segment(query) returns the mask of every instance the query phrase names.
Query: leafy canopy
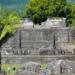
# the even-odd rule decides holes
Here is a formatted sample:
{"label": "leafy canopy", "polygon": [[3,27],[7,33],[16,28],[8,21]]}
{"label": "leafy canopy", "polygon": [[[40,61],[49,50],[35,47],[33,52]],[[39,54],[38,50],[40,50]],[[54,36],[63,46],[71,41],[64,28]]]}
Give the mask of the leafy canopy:
{"label": "leafy canopy", "polygon": [[36,0],[31,0],[27,6],[26,13],[27,17],[28,17],[34,21],[36,23],[40,23],[40,21],[43,21],[47,19],[48,11],[48,7],[49,5],[48,0],[38,0],[40,1]]}
{"label": "leafy canopy", "polygon": [[66,0],[30,0],[29,4],[27,6],[26,13],[26,17],[30,18],[34,23],[39,23],[39,24],[44,21],[49,17],[66,17],[71,13],[71,9],[70,9],[68,4],[67,4]]}
{"label": "leafy canopy", "polygon": [[[10,13],[5,15],[0,15],[1,19],[0,17],[0,28],[1,26],[0,31],[0,40],[1,40],[7,35],[5,34],[12,33],[13,33],[16,27],[16,25],[17,27],[20,22],[20,18],[17,13],[13,11],[13,12]],[[4,13],[4,12],[3,11],[3,13]]]}

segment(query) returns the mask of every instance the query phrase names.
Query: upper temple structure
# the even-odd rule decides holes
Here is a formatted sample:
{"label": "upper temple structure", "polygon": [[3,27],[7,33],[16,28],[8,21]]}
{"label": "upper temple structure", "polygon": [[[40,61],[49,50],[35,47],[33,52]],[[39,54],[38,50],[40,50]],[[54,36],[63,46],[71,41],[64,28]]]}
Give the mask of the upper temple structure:
{"label": "upper temple structure", "polygon": [[[75,64],[74,60],[75,56],[75,30],[74,28],[66,27],[66,19],[64,18],[49,18],[44,22],[41,23],[41,25],[34,24],[32,21],[27,18],[26,18],[21,21],[22,23],[22,27],[17,29],[16,30],[14,34],[9,38],[7,38],[7,39],[1,47],[1,55],[2,71],[5,72],[3,63],[4,64],[8,64],[8,74],[10,75],[10,69],[12,64],[13,66],[13,70],[15,67],[15,71],[16,70],[14,74],[17,75],[35,75],[35,71],[36,73],[36,75],[40,75],[41,71],[42,73],[46,73],[46,75],[74,75],[75,73]],[[19,65],[19,67],[15,66],[13,65]]]}

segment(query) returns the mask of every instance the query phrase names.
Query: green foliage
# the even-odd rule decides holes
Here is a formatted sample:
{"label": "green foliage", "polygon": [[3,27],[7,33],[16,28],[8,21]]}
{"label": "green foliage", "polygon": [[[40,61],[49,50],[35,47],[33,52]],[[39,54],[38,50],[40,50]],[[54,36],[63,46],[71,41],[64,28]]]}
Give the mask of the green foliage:
{"label": "green foliage", "polygon": [[72,4],[70,5],[71,11],[70,17],[69,15],[67,22],[68,20],[67,24],[68,22],[68,26],[72,26],[70,27],[75,26],[75,4]]}
{"label": "green foliage", "polygon": [[67,0],[38,0],[40,1],[36,0],[31,0],[27,6],[26,13],[26,17],[30,18],[34,23],[40,23],[44,21],[49,17],[68,17],[70,15],[71,11],[70,7],[69,6],[66,1]]}
{"label": "green foliage", "polygon": [[26,13],[27,17],[28,17],[34,21],[34,23],[41,23],[39,22],[43,21],[47,19],[48,11],[48,7],[49,5],[48,0],[38,0],[40,1],[36,0],[31,0],[27,6]]}
{"label": "green foliage", "polygon": [[45,64],[41,64],[41,67],[44,71],[46,69],[47,65]]}
{"label": "green foliage", "polygon": [[40,23],[44,21],[49,17],[65,17],[66,18],[66,22],[67,26],[75,26],[75,20],[74,22],[75,18],[75,4],[69,4],[65,1],[67,0],[30,0],[29,4],[27,6],[26,12],[25,13],[26,17],[30,18],[34,23],[37,23],[42,24]]}
{"label": "green foliage", "polygon": [[60,16],[64,17],[65,13],[63,12],[66,10],[66,6],[67,6],[66,0],[49,0],[49,5],[50,8],[49,11],[50,14],[52,10],[52,14],[49,15],[53,17],[54,16],[55,17],[56,16]]}
{"label": "green foliage", "polygon": [[[0,28],[1,26],[0,31],[0,42],[8,33],[12,34],[14,31],[16,27],[20,22],[20,18],[16,12],[14,11],[12,12],[8,14],[9,13],[1,15],[0,14],[1,19],[0,17]],[[4,11],[3,13],[5,13]]]}

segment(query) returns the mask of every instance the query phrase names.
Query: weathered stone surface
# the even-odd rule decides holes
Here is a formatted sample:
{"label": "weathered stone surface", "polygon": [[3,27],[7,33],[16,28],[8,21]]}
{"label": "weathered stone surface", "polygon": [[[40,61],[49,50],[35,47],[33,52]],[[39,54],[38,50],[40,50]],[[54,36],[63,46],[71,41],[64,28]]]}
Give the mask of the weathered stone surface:
{"label": "weathered stone surface", "polygon": [[54,18],[52,19],[48,18],[47,21],[43,22],[42,25],[46,27],[66,27],[66,22],[65,24],[66,19],[64,18]]}
{"label": "weathered stone surface", "polygon": [[[48,75],[53,74],[61,74],[59,73],[66,74],[70,74],[75,73],[75,67],[74,63],[66,62],[67,61],[62,61],[62,59],[72,59],[74,57],[75,51],[75,46],[74,41],[75,41],[73,29],[65,28],[45,29],[37,29],[33,28],[31,29],[18,29],[13,36],[9,39],[8,40],[2,47],[1,49],[3,50],[1,51],[2,57],[2,63],[5,64],[22,64],[27,65],[25,64],[29,62],[30,61],[31,61],[39,63],[46,63],[47,65],[47,69],[44,70],[46,71]],[[34,71],[30,71],[34,69],[34,67],[30,67],[28,72],[26,68],[26,70],[18,71],[17,70],[17,75],[24,75],[26,72],[26,75],[30,75],[35,73]],[[23,66],[20,67],[25,69],[25,66]],[[40,70],[37,68],[40,72],[42,70]],[[72,57],[69,56],[72,55]],[[61,60],[58,60],[59,59]]]}
{"label": "weathered stone surface", "polygon": [[12,50],[12,48],[15,52],[15,49],[20,50],[21,49],[26,51],[30,51],[31,49],[31,53],[35,52],[36,50],[40,50],[38,51],[43,50],[51,50],[57,48],[55,49],[66,50],[70,50],[70,51],[75,49],[74,40],[74,36],[73,38],[72,33],[74,35],[73,31],[67,28],[68,29],[61,28],[57,28],[59,29],[25,29],[17,30],[14,35],[14,36],[11,37],[2,47],[2,49],[8,50]]}
{"label": "weathered stone surface", "polygon": [[41,25],[37,24],[35,24],[30,20],[28,18],[24,18],[26,19],[22,20],[22,24],[23,28],[27,29],[28,28],[34,28],[32,27],[37,28],[45,28],[58,27],[66,27],[66,18],[49,18],[44,22],[41,23]]}

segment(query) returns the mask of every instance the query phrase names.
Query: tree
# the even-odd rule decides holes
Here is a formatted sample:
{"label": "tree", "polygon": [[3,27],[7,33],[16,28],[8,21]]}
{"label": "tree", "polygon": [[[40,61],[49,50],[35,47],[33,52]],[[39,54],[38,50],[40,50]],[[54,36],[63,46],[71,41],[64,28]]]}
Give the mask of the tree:
{"label": "tree", "polygon": [[75,26],[75,4],[71,4],[70,6],[71,10],[71,12],[70,16],[69,16],[67,21],[67,25],[73,27],[71,26]]}
{"label": "tree", "polygon": [[55,9],[53,14],[55,15],[53,16],[61,17],[65,17],[70,13],[70,9],[68,4],[67,4],[66,0],[55,0],[52,2]]}
{"label": "tree", "polygon": [[30,18],[34,23],[39,23],[39,24],[44,21],[49,17],[66,17],[71,13],[68,5],[66,1],[67,0],[30,0],[29,4],[27,6],[26,13],[26,17]]}
{"label": "tree", "polygon": [[2,27],[1,31],[0,32],[0,41],[4,38],[6,34],[10,33],[14,33],[13,32],[18,24],[20,23],[20,18],[17,14],[16,12],[11,12],[11,13],[3,17],[2,15],[3,18],[1,19],[0,24]]}
{"label": "tree", "polygon": [[41,21],[45,21],[47,19],[48,13],[48,7],[49,5],[48,0],[31,0],[27,6],[26,13],[26,17],[31,18],[29,19],[33,20],[34,23],[39,23],[40,25]]}

